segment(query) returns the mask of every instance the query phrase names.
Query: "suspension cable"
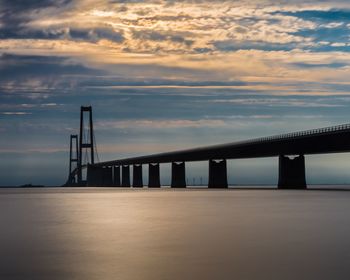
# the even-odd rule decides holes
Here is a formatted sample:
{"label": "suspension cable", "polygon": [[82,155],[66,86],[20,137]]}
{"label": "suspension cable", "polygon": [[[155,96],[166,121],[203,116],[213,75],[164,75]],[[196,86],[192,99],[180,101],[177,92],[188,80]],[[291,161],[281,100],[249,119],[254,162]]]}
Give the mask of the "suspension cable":
{"label": "suspension cable", "polygon": [[97,162],[100,162],[99,156],[97,148],[96,140],[94,130],[93,133],[93,137],[94,145],[94,149],[96,153]]}

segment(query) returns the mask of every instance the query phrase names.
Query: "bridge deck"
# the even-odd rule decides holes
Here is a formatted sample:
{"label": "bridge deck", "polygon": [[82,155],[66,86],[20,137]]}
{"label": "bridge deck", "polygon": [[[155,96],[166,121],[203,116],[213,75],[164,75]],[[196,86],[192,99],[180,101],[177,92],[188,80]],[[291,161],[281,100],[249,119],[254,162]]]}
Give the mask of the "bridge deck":
{"label": "bridge deck", "polygon": [[232,159],[245,158],[272,157],[280,155],[318,154],[327,153],[350,152],[350,124],[341,125],[302,131],[266,137],[257,138],[244,141],[230,143],[196,148],[137,157],[128,158],[116,160],[97,163],[96,166],[101,166],[139,164],[158,163],[202,161],[212,159]]}

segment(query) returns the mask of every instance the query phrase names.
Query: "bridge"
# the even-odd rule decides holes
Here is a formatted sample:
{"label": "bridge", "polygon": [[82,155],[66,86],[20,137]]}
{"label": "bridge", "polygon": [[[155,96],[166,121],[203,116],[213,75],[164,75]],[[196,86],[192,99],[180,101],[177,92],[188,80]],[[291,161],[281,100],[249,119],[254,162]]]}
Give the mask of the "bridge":
{"label": "bridge", "polygon": [[[130,169],[132,165],[132,186],[136,188],[144,187],[142,167],[148,164],[148,188],[160,188],[160,163],[171,163],[171,188],[186,188],[186,162],[207,161],[209,174],[208,183],[208,188],[227,188],[227,160],[268,157],[277,157],[279,161],[279,170],[278,189],[307,189],[305,173],[305,155],[332,153],[344,153],[350,151],[350,124],[321,128],[265,137],[230,143],[162,153],[95,163],[94,158],[95,141],[94,140],[92,120],[92,107],[81,107],[80,136],[71,134],[70,151],[70,164],[69,177],[66,185],[87,186],[102,186],[131,187]],[[89,113],[88,139],[84,141],[84,112]],[[90,149],[90,162],[85,164],[82,163],[83,149]],[[82,180],[82,171],[86,167],[86,180]],[[75,162],[76,168],[71,168]],[[75,146],[76,153],[72,153]]]}

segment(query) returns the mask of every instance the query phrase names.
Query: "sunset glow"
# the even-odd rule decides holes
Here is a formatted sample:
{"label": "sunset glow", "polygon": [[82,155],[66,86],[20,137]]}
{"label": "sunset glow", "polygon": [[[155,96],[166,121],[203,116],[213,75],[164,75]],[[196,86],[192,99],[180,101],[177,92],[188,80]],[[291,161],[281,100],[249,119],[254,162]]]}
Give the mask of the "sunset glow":
{"label": "sunset glow", "polygon": [[[69,133],[75,133],[78,126],[78,109],[81,104],[90,104],[94,107],[97,141],[106,160],[141,153],[159,152],[161,148],[174,150],[178,148],[227,142],[259,136],[349,122],[350,90],[350,1],[286,1],[257,0],[249,1],[185,1],[157,0],[153,1],[63,0],[16,1],[2,0],[0,6],[0,109],[1,155],[8,156],[14,152],[18,155],[13,163],[28,168],[27,155],[34,151],[45,154],[58,152],[61,162],[50,163],[64,173]],[[4,181],[12,182],[5,174]]]}

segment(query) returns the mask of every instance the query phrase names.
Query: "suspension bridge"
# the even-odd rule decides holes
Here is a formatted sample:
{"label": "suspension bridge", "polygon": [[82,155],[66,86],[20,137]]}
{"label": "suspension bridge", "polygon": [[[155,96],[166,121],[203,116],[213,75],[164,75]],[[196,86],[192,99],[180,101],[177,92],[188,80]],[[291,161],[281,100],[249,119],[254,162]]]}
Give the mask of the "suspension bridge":
{"label": "suspension bridge", "polygon": [[[140,188],[144,187],[143,174],[142,170],[144,165],[148,165],[148,188],[160,188],[160,164],[171,163],[171,188],[186,188],[186,162],[208,161],[208,188],[228,188],[227,173],[227,160],[234,159],[271,157],[279,158],[279,170],[278,189],[307,189],[305,173],[305,155],[332,153],[341,153],[350,152],[350,124],[341,125],[259,138],[230,143],[142,156],[102,162],[99,160],[93,128],[92,107],[81,107],[80,118],[80,135],[70,135],[70,144],[69,175],[65,186],[97,186],[120,187],[131,187]],[[85,114],[89,114],[87,124],[85,126]],[[130,167],[132,167],[132,185],[131,180]],[[83,179],[83,170],[85,170],[86,175]],[[98,159],[95,163],[95,154]]]}

